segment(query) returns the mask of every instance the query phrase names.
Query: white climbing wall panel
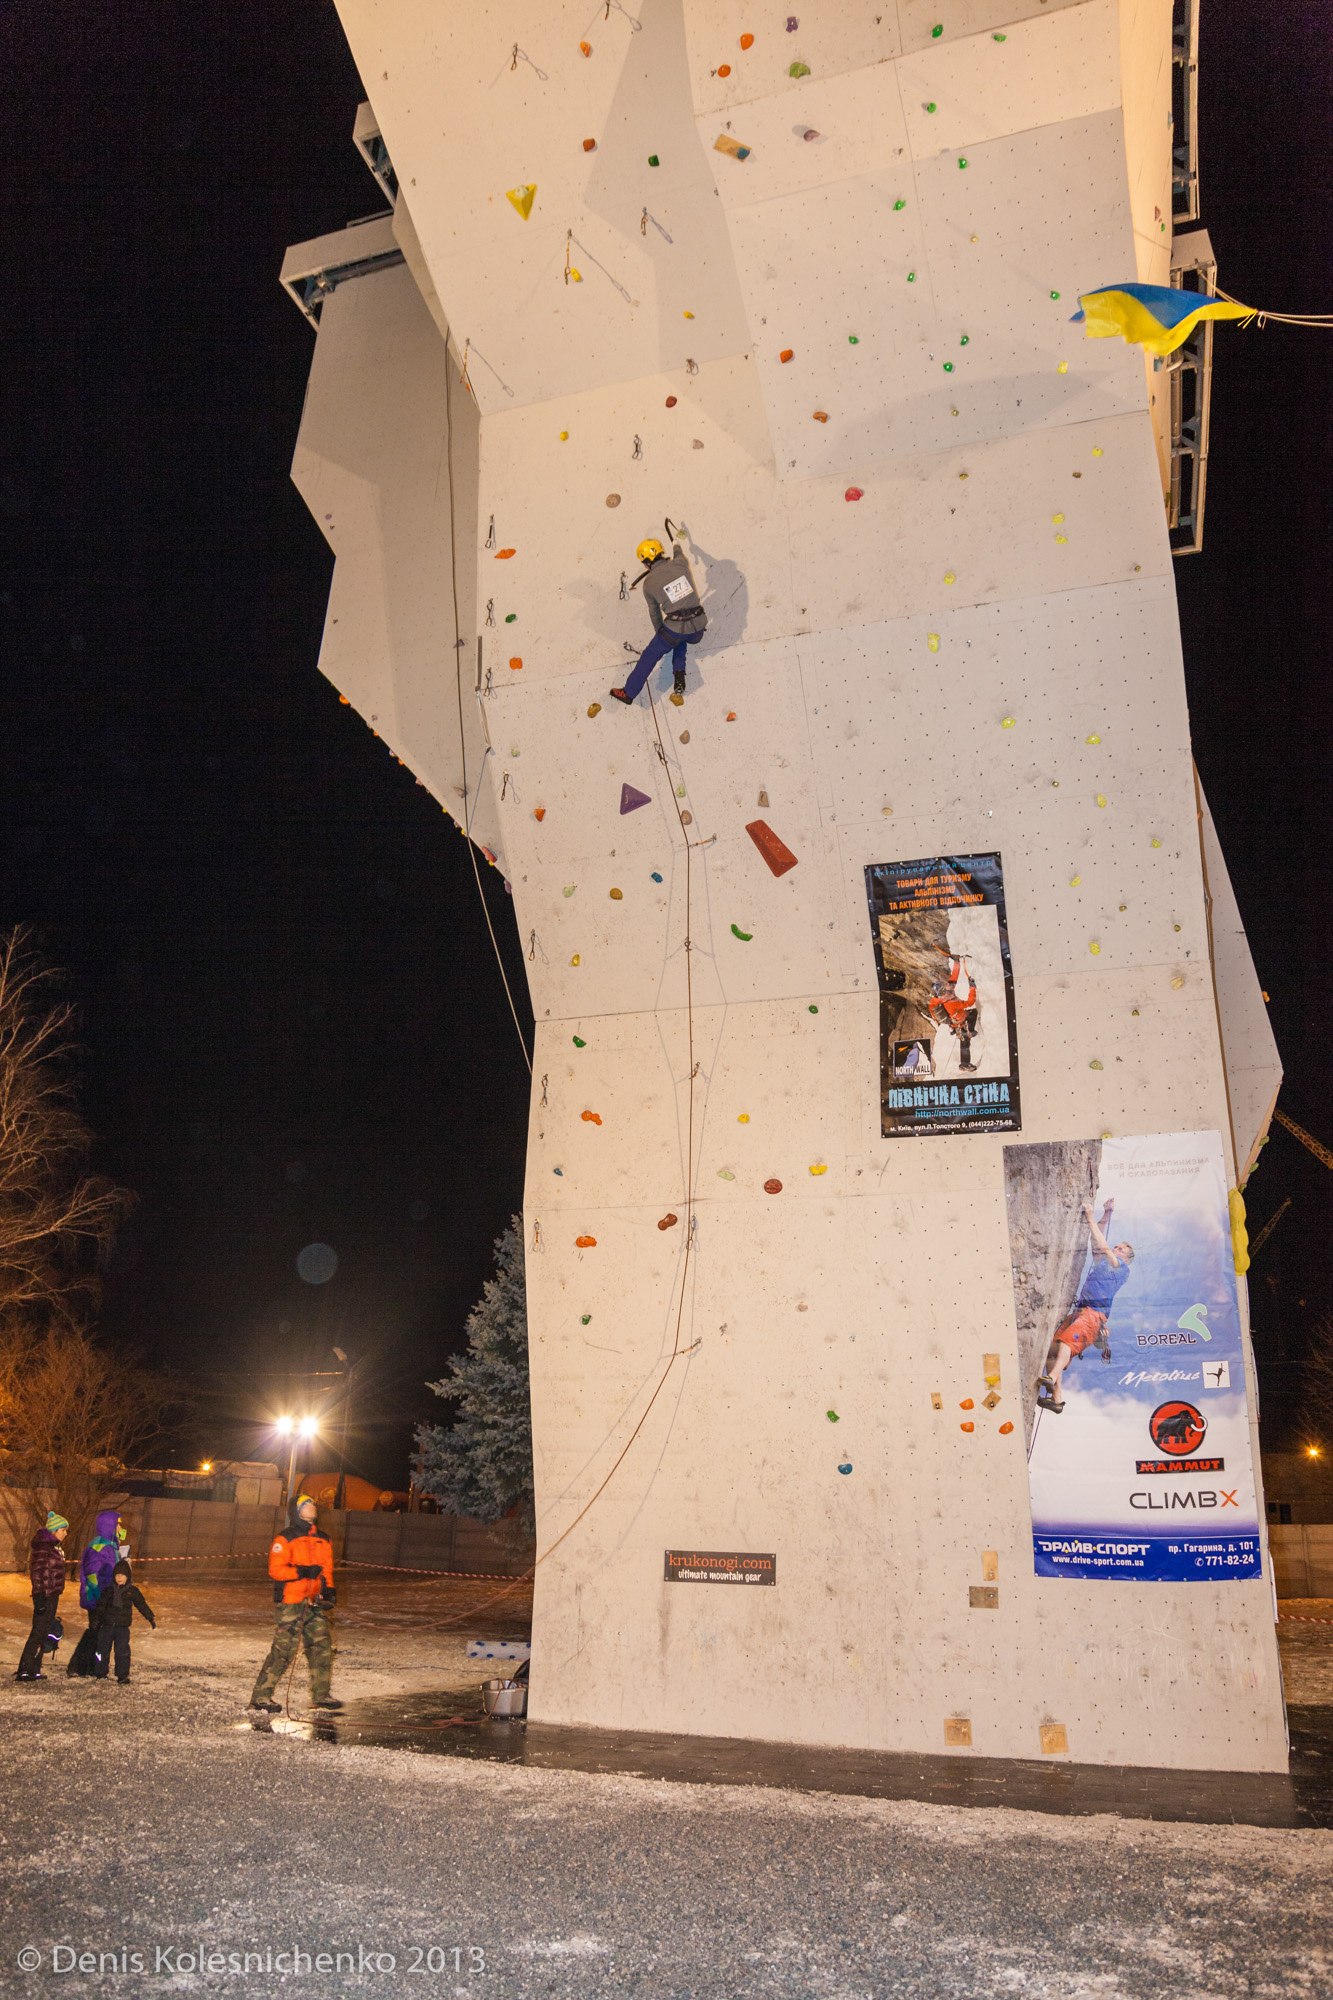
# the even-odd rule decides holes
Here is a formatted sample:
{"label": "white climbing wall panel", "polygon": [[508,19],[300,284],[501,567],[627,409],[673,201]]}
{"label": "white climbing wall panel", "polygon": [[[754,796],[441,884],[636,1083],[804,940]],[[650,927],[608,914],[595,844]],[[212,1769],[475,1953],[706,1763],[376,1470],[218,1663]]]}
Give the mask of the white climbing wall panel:
{"label": "white climbing wall panel", "polygon": [[[517,0],[502,12],[423,0],[338,0],[407,201],[437,320],[451,328],[480,412],[479,473],[458,510],[468,662],[479,629],[485,833],[512,886],[538,1026],[525,1215],[539,1524],[531,1714],[551,1721],[942,1752],[946,1717],[969,1716],[974,1754],[1037,1757],[1043,1726],[1062,1722],[1077,1760],[1221,1768],[1277,1768],[1285,1747],[1269,1583],[1089,1584],[1033,1576],[999,1135],[885,1140],[879,1126],[878,1001],[863,872],[870,862],[998,850],[1004,861],[1027,1140],[1217,1129],[1231,1146],[1168,542],[1141,357],[1069,324],[1080,290],[1134,273],[1169,208],[1169,8],[1158,0]],[[427,686],[385,627],[374,558],[392,566],[398,629],[441,627],[436,667],[453,646],[448,522],[426,492],[444,344],[425,309],[400,316],[397,272],[383,339],[435,342],[435,417],[418,360],[382,376],[387,402],[341,411],[399,463],[378,476],[339,446],[312,388],[300,459],[303,492],[359,512],[334,602],[364,614],[356,649],[326,636],[325,667],[363,708]],[[711,623],[681,706],[608,700],[647,631],[633,549],[667,517],[686,524]],[[774,1589],[664,1584],[667,1548],[776,1553]],[[1001,1407],[965,1434],[957,1404],[978,1382],[982,1352],[999,1351]],[[798,856],[779,879],[744,830],[761,816]],[[985,1550],[998,1554],[998,1609],[971,1609]],[[353,315],[332,297],[317,348],[351,341]],[[439,790],[416,720],[393,744]],[[356,393],[351,345],[327,381],[344,403]],[[372,319],[391,281],[349,288]],[[713,148],[718,135],[753,148],[745,161]],[[505,192],[532,183],[526,222]],[[442,742],[453,676],[439,670]]]}

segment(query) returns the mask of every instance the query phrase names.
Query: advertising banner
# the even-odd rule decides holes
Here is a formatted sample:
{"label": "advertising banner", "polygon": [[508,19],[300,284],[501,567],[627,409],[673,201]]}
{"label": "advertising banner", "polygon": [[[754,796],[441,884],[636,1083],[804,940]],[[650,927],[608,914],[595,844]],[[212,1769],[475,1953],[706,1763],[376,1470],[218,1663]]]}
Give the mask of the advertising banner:
{"label": "advertising banner", "polygon": [[1006,1195],[1028,1442],[1035,1571],[1041,1576],[1184,1581],[1257,1577],[1261,1573],[1259,1531],[1223,1150],[1216,1132],[1004,1147]]}
{"label": "advertising banner", "polygon": [[1001,864],[998,853],[870,864],[865,872],[880,999],[881,1130],[883,1137],[956,1132],[1008,1132],[1020,1129],[1016,1023]]}

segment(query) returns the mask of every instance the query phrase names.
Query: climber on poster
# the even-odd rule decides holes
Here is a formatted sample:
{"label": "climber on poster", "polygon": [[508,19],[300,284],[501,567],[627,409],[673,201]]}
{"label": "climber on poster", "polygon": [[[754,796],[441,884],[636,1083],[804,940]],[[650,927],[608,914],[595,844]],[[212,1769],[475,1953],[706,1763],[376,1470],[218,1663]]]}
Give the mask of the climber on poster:
{"label": "climber on poster", "polygon": [[1049,1349],[1044,1372],[1038,1377],[1038,1404],[1058,1415],[1066,1408],[1060,1384],[1069,1364],[1096,1346],[1104,1362],[1110,1362],[1111,1356],[1107,1327],[1116,1296],[1128,1280],[1135,1253],[1131,1244],[1124,1241],[1112,1245],[1108,1239],[1115,1201],[1108,1196],[1099,1221],[1090,1201],[1081,1206],[1088,1225],[1091,1262],[1084,1274],[1076,1300],[1057,1328]]}
{"label": "climber on poster", "polygon": [[673,695],[684,696],[686,648],[699,642],[707,626],[707,617],[679,538],[674,541],[670,557],[659,540],[650,537],[639,544],[635,555],[646,566],[631,586],[632,590],[642,584],[654,630],[652,638],[643,650],[623,687],[612,687],[611,697],[628,705],[634,702],[658,662],[670,651],[674,675]]}
{"label": "climber on poster", "polygon": [[926,1016],[934,1027],[951,1032],[960,1044],[959,1072],[973,1072],[978,1066],[971,1061],[972,1042],[977,1030],[979,1013],[977,991],[969,956],[950,956],[947,978],[935,981]]}

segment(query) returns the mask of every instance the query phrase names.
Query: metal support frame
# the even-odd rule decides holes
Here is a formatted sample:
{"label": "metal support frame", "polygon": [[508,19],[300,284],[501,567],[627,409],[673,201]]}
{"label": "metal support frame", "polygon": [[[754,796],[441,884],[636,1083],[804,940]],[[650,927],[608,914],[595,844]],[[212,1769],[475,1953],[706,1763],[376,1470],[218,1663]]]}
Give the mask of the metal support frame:
{"label": "metal support frame", "polygon": [[[1214,324],[1204,320],[1181,347],[1163,363],[1170,375],[1170,484],[1168,498],[1168,525],[1173,555],[1196,553],[1202,549],[1207,480]],[[1216,284],[1216,263],[1207,231],[1198,228],[1174,239],[1170,284],[1174,288],[1212,294]]]}
{"label": "metal support frame", "polygon": [[358,106],[354,127],[354,144],[392,205],[396,206],[399,189],[399,184],[387,147],[379,129],[373,108],[367,101]]}
{"label": "metal support frame", "polygon": [[1173,131],[1172,168],[1173,219],[1177,223],[1196,221],[1200,215],[1198,157],[1198,25],[1200,0],[1173,0],[1172,55],[1172,97]]}

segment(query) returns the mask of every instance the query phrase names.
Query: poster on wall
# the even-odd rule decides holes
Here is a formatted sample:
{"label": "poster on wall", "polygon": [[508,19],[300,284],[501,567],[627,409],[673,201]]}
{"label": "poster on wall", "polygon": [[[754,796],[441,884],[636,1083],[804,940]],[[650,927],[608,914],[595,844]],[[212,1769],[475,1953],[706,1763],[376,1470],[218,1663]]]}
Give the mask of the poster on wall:
{"label": "poster on wall", "polygon": [[1013,988],[1000,856],[993,853],[869,864],[865,876],[880,998],[881,1131],[884,1137],[951,1132],[1008,1132],[1020,1130],[1018,1061]]}
{"label": "poster on wall", "polygon": [[1260,1542],[1239,1308],[1233,1264],[1224,1155],[1218,1133],[1189,1133],[1004,1147],[1005,1184],[1029,1463],[1035,1570],[1039,1576],[1155,1581],[1213,1581],[1260,1576]]}

